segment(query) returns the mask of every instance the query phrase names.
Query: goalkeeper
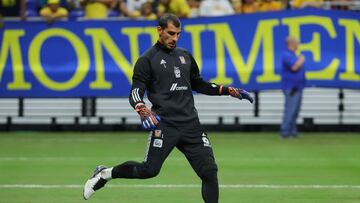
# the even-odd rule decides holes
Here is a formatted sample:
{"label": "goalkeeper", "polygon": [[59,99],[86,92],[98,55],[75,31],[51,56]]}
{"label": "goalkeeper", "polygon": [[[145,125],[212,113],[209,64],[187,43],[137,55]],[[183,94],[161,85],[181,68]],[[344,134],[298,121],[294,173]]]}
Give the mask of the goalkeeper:
{"label": "goalkeeper", "polygon": [[[118,178],[135,179],[145,179],[157,176],[165,160],[172,150],[176,147],[184,154],[194,170],[202,181],[202,196],[205,203],[217,203],[219,194],[217,170],[212,148],[208,136],[202,129],[194,103],[192,91],[208,95],[230,95],[237,98],[249,100],[252,104],[253,98],[249,93],[242,89],[209,83],[203,80],[199,73],[199,69],[192,55],[186,50],[175,47],[181,32],[180,20],[174,14],[164,14],[158,21],[157,31],[159,35],[158,42],[139,58],[134,68],[132,89],[129,97],[130,103],[139,115],[143,126],[147,130],[151,130],[146,154],[144,162],[128,161],[117,166],[107,168],[103,166],[96,167],[94,173],[85,184],[83,197],[88,200],[94,193],[105,185],[107,181]],[[148,109],[142,99],[146,90],[148,97],[152,104],[152,110]]]}

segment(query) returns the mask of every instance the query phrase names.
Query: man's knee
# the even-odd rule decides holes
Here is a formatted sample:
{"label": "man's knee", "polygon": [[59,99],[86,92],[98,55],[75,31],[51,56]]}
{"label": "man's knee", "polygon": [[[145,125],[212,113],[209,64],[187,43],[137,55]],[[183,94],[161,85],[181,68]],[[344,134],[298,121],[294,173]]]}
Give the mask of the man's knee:
{"label": "man's knee", "polygon": [[216,169],[212,168],[214,169],[209,169],[205,170],[200,174],[200,178],[204,181],[209,182],[217,182],[217,169]]}
{"label": "man's knee", "polygon": [[160,170],[160,167],[151,166],[147,165],[143,165],[145,166],[140,170],[140,177],[143,179],[151,178],[155,177],[159,174]]}

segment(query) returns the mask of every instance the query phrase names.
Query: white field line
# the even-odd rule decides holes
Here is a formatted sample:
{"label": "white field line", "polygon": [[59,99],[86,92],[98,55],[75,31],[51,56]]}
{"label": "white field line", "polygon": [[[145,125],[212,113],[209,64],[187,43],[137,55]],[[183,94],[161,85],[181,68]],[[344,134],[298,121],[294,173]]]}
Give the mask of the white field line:
{"label": "white field line", "polygon": [[[11,156],[5,157],[6,156],[2,157],[0,155],[0,161],[64,161],[62,160],[69,161],[94,160],[94,159],[111,160],[124,160],[122,159],[131,160],[141,160],[145,157],[120,157],[122,156],[116,157],[70,157],[72,156],[66,157],[31,157],[9,157]],[[268,158],[266,157],[262,158],[258,158],[232,157],[220,157],[216,159],[219,161],[254,161],[285,161],[294,160],[291,158]],[[333,159],[317,158],[297,158],[296,161],[312,161],[322,162],[333,161]],[[180,157],[176,156],[172,156],[174,157],[169,157],[168,160],[177,161],[186,161],[186,158],[181,156]],[[344,161],[360,161],[360,158],[343,158],[339,159],[335,159],[337,160]]]}
{"label": "white field line", "polygon": [[[222,188],[235,188],[266,189],[360,189],[360,185],[278,185],[258,184],[254,185],[250,184],[249,185],[245,184],[224,184],[219,186]],[[75,188],[83,188],[83,185],[59,185],[37,184],[0,184],[0,188],[9,188],[22,189],[20,188],[29,189],[54,189]],[[115,188],[200,188],[200,185],[186,184],[162,184],[144,185],[140,184],[128,185],[113,185],[109,184],[111,185],[106,185],[106,187]]]}

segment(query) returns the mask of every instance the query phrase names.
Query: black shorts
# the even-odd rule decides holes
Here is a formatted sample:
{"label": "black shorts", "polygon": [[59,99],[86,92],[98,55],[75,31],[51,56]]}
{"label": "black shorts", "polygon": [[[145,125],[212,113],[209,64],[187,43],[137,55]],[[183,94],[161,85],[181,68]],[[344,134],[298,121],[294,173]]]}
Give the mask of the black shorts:
{"label": "black shorts", "polygon": [[210,170],[217,170],[217,165],[216,165],[211,143],[206,133],[202,129],[200,125],[192,126],[186,126],[178,127],[170,126],[160,123],[157,129],[150,132],[147,149],[145,156],[145,163],[150,166],[156,168],[160,168],[167,157],[174,148],[175,147],[177,148],[184,154],[194,170],[200,178],[206,172]]}

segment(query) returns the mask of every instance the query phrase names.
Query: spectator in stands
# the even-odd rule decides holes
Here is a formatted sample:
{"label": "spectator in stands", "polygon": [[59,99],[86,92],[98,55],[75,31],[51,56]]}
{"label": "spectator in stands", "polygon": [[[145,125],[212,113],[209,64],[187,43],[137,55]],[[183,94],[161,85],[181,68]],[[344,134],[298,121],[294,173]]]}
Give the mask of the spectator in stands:
{"label": "spectator in stands", "polygon": [[132,18],[140,18],[141,16],[141,8],[143,4],[147,2],[147,0],[127,0],[126,2],[122,2],[122,3],[118,5],[119,7],[120,12],[126,16]]}
{"label": "spectator in stands", "polygon": [[67,0],[67,8],[69,11],[69,18],[73,18],[82,17],[84,16],[84,11],[82,6],[81,3],[82,0]]}
{"label": "spectator in stands", "polygon": [[26,4],[25,0],[0,0],[0,21],[2,21],[2,17],[21,17],[21,19],[25,20],[25,4]]}
{"label": "spectator in stands", "polygon": [[200,10],[200,16],[218,16],[231,15],[235,13],[235,12],[232,6],[229,1],[230,0],[202,0],[199,10]]}
{"label": "spectator in stands", "polygon": [[190,8],[186,0],[159,0],[159,3],[157,9],[157,16],[159,17],[163,15],[165,13],[172,13],[180,18],[186,18],[190,17]]}
{"label": "spectator in stands", "polygon": [[331,4],[330,8],[332,9],[339,10],[349,10],[349,6],[353,0],[328,0]]}
{"label": "spectator in stands", "polygon": [[104,19],[108,17],[108,14],[110,10],[111,6],[113,6],[116,0],[82,0],[82,3],[85,8],[85,17],[89,19]]}
{"label": "spectator in stands", "polygon": [[292,7],[291,6],[289,2],[291,0],[281,0],[283,8],[284,9],[288,10]]}
{"label": "spectator in stands", "polygon": [[156,20],[157,18],[156,14],[153,12],[152,7],[152,3],[150,2],[146,2],[142,4],[141,9],[141,16],[143,19],[150,20]]}
{"label": "spectator in stands", "polygon": [[201,0],[187,0],[188,4],[190,8],[190,17],[199,17],[200,15],[200,8]]}
{"label": "spectator in stands", "polygon": [[81,2],[84,0],[67,0],[66,3],[66,7],[68,10],[72,10],[74,9],[79,10],[77,9],[82,9]]}
{"label": "spectator in stands", "polygon": [[301,8],[312,7],[321,8],[323,5],[323,0],[293,0],[292,5],[293,8],[297,8],[297,9]]}
{"label": "spectator in stands", "polygon": [[283,52],[282,61],[282,89],[285,96],[285,103],[282,122],[281,127],[281,136],[284,138],[293,137],[297,137],[297,133],[298,134],[296,121],[300,111],[302,98],[302,92],[305,85],[305,76],[304,65],[305,59],[303,55],[297,56],[296,52],[298,48],[298,41],[293,37],[287,37],[286,42],[287,50]]}
{"label": "spectator in stands", "polygon": [[230,0],[230,4],[231,3],[233,8],[236,14],[237,13],[242,13],[242,0]]}
{"label": "spectator in stands", "polygon": [[275,11],[282,10],[283,8],[282,2],[275,0],[261,0],[259,8],[259,10],[264,12],[271,11]]}
{"label": "spectator in stands", "polygon": [[40,10],[40,16],[44,18],[50,23],[58,19],[65,18],[69,17],[68,16],[68,11],[64,8],[60,6],[60,0],[48,0],[46,6]]}
{"label": "spectator in stands", "polygon": [[259,9],[259,5],[257,1],[255,0],[243,0],[242,5],[242,13],[254,13],[260,11]]}

